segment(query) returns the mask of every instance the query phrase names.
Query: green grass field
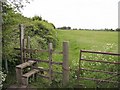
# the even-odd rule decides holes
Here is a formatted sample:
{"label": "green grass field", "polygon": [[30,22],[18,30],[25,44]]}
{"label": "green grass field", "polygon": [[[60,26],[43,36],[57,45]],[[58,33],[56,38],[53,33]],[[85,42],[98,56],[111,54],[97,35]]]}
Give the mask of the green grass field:
{"label": "green grass field", "polygon": [[91,50],[96,51],[111,52],[118,53],[118,32],[114,32],[102,31],[82,31],[78,30],[80,31],[76,30],[58,30],[57,33],[57,35],[59,39],[59,45],[57,46],[57,50],[61,50],[62,48],[62,42],[65,41],[69,41],[69,49],[70,63],[72,63],[72,64],[76,62],[78,62],[79,56],[79,50]]}
{"label": "green grass field", "polygon": [[[118,32],[101,31],[91,31],[69,30],[58,30],[57,33],[57,37],[58,35],[59,42],[57,46],[57,51],[61,51],[62,49],[62,42],[65,41],[69,41],[69,60],[70,68],[72,69],[71,71],[70,78],[71,76],[74,80],[76,76],[75,74],[75,71],[78,67],[79,58],[79,54],[81,49],[84,50],[91,50],[96,51],[109,52],[118,53]],[[107,64],[93,63],[84,63],[81,65],[85,68],[89,68],[90,69],[94,68],[102,70],[110,70],[117,71],[116,66],[108,66]],[[91,58],[93,60],[97,59],[98,60],[116,61],[119,59],[116,57],[106,56],[96,55],[90,56],[89,54],[85,56],[88,58]],[[100,78],[104,79],[110,77],[109,75],[106,75],[98,73],[91,73],[88,72],[84,73],[84,76],[89,76],[93,78]],[[84,84],[86,84],[86,87],[96,87],[97,84],[95,82],[83,81]],[[56,57],[56,60],[62,59],[62,57],[58,57],[60,56]],[[113,84],[112,86],[108,85],[103,87],[113,87]],[[74,81],[73,79],[72,84]],[[90,83],[92,84],[89,84]]]}

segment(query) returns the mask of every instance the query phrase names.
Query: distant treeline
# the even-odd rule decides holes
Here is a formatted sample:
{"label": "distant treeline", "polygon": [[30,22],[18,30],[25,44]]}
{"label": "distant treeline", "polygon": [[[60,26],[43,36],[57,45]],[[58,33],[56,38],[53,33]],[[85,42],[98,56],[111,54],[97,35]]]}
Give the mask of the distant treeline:
{"label": "distant treeline", "polygon": [[106,29],[108,28],[102,29],[84,29],[78,28],[80,29],[76,28],[72,28],[69,26],[62,26],[64,27],[59,27],[56,29],[61,30],[87,30],[91,31],[89,30],[100,31],[120,31],[120,28],[114,29]]}

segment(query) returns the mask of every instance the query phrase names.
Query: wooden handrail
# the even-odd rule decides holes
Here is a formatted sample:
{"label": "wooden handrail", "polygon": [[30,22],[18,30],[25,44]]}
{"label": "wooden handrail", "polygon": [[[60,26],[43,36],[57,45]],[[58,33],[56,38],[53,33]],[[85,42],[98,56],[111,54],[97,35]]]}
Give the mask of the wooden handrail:
{"label": "wooden handrail", "polygon": [[[29,58],[24,58],[24,59],[33,61],[40,62],[49,63],[49,60],[42,60]],[[58,62],[53,61],[50,63],[54,64],[61,65],[64,64],[62,62]]]}

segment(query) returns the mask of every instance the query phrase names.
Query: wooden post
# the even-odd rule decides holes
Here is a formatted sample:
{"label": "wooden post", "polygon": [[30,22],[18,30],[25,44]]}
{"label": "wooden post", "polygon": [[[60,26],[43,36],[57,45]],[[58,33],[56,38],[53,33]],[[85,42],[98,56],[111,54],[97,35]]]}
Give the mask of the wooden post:
{"label": "wooden post", "polygon": [[120,29],[120,0],[118,3],[118,29]]}
{"label": "wooden post", "polygon": [[48,50],[49,54],[49,80],[51,83],[52,79],[52,52],[53,48],[52,43],[49,43],[48,47],[49,51]]}
{"label": "wooden post", "polygon": [[63,86],[66,86],[68,84],[69,80],[69,47],[68,42],[63,42]]}
{"label": "wooden post", "polygon": [[20,35],[20,47],[21,51],[20,49],[21,57],[21,63],[25,62],[23,60],[23,45],[24,33],[24,29],[22,24],[19,25]]}
{"label": "wooden post", "polygon": [[9,60],[5,59],[5,65],[7,74],[8,72],[8,61]]}
{"label": "wooden post", "polygon": [[[120,0],[118,3],[118,28],[119,30],[117,31],[120,31]],[[118,74],[120,74],[120,65],[118,63]],[[118,48],[120,48],[120,41],[118,39]],[[120,82],[120,75],[118,75],[118,82]],[[120,57],[118,55],[118,62],[120,62]],[[118,83],[118,88],[120,88],[120,83]],[[118,49],[118,53],[120,53],[120,49]],[[120,35],[120,32],[118,32],[118,35]]]}
{"label": "wooden post", "polygon": [[0,69],[2,72],[2,25],[3,21],[2,16],[2,1],[0,0]]}
{"label": "wooden post", "polygon": [[[26,49],[28,48],[26,46],[27,42],[26,44],[27,40],[27,39],[24,38],[23,41],[23,49]],[[23,51],[23,61],[26,62],[26,60],[24,58],[26,58],[26,51],[24,50]]]}
{"label": "wooden post", "polygon": [[[30,49],[30,37],[28,35],[27,40],[27,49]],[[30,54],[29,52],[27,57],[31,58]]]}
{"label": "wooden post", "polygon": [[22,83],[22,69],[21,68],[17,68],[16,66],[16,76],[18,84],[19,85],[23,84]]}

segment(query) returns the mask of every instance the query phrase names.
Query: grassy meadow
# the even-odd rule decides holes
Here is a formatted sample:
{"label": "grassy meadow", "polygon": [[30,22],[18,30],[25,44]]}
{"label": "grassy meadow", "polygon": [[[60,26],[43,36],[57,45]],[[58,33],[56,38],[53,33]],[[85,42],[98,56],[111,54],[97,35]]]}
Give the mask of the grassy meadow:
{"label": "grassy meadow", "polygon": [[[62,49],[62,42],[65,41],[69,41],[69,61],[71,72],[70,76],[72,85],[73,85],[74,80],[77,79],[76,76],[75,71],[78,67],[79,58],[79,54],[81,49],[84,50],[91,50],[96,51],[109,52],[118,53],[118,32],[100,31],[94,31],[76,30],[57,30],[57,36],[59,40],[58,42],[59,42],[57,46],[56,51],[61,51]],[[117,71],[117,67],[113,65],[108,66],[107,64],[95,63],[88,63],[84,62],[86,63],[82,63],[82,67],[92,69],[104,70],[109,71]],[[96,60],[116,61],[117,61],[119,57],[99,55],[98,54],[94,55],[88,54],[86,54],[82,56],[86,58],[88,58],[93,60],[97,59]],[[101,73],[94,73],[86,72],[85,71],[84,76],[90,76],[92,78],[104,79],[110,77],[109,75],[99,74]],[[97,84],[94,82],[87,81],[83,81],[84,84],[86,84],[86,87],[96,87]],[[58,55],[55,55],[55,61],[61,61],[62,59],[62,57]],[[113,85],[109,85],[107,86],[102,86],[105,87],[114,87]],[[71,80],[74,79],[73,81]],[[60,71],[60,68],[59,69]]]}
{"label": "grassy meadow", "polygon": [[114,32],[102,31],[88,31],[72,30],[58,30],[57,33],[57,35],[59,39],[59,44],[57,46],[57,50],[61,50],[62,48],[62,42],[65,41],[69,41],[69,50],[70,64],[74,64],[74,63],[78,62],[79,58],[79,50],[91,50],[96,51],[111,52],[118,53],[118,32]]}

